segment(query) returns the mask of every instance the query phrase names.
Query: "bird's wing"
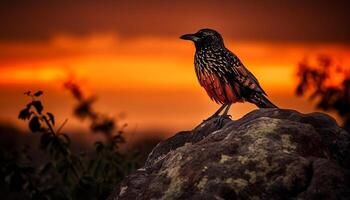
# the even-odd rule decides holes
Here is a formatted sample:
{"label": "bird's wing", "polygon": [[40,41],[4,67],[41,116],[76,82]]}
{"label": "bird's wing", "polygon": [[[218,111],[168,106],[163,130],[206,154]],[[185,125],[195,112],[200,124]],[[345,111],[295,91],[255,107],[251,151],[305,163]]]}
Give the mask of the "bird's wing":
{"label": "bird's wing", "polygon": [[260,85],[257,79],[243,64],[239,59],[238,57],[233,54],[234,53],[229,52],[229,55],[225,56],[228,60],[227,64],[229,64],[225,70],[232,78],[233,75],[234,80],[237,81],[240,86],[247,89],[253,90],[253,91],[267,95]]}

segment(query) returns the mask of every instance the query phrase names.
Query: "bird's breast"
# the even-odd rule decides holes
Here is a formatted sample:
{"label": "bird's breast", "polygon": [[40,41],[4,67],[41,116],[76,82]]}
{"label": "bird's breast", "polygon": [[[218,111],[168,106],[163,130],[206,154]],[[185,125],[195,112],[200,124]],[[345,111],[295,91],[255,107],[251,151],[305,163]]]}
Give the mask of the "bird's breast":
{"label": "bird's breast", "polygon": [[198,80],[200,84],[206,91],[210,98],[219,103],[233,103],[242,100],[240,93],[240,89],[238,85],[233,82],[228,81],[228,77],[225,77],[225,71],[224,73],[226,63],[225,59],[221,59],[217,57],[199,53],[195,55],[195,69]]}

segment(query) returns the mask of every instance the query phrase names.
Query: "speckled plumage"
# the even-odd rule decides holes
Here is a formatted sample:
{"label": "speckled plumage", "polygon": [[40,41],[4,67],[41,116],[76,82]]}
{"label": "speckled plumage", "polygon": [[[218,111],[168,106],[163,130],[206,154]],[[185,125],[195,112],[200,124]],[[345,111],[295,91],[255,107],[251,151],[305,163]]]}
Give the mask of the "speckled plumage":
{"label": "speckled plumage", "polygon": [[254,76],[243,64],[238,57],[225,47],[221,35],[216,31],[209,29],[202,29],[195,34],[191,34],[193,40],[195,44],[196,48],[194,59],[195,70],[200,84],[214,101],[221,104],[231,104],[237,102],[242,102],[247,101],[256,104],[259,108],[277,107],[267,99],[265,91],[263,90],[258,81]]}

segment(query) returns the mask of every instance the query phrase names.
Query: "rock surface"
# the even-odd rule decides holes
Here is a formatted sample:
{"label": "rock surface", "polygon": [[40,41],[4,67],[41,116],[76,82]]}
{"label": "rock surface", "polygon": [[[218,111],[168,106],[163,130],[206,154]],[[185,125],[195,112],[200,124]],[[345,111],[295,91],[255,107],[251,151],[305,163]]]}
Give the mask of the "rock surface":
{"label": "rock surface", "polygon": [[196,199],[200,200],[229,199],[350,199],[350,190],[348,170],[350,166],[350,135],[336,124],[335,120],[324,114],[320,113],[302,114],[292,110],[276,109],[260,109],[252,112],[237,121],[225,120],[221,128],[216,127],[215,119],[204,122],[193,130],[181,132],[158,144],[149,156],[144,166],[126,178],[108,199],[163,199]]}

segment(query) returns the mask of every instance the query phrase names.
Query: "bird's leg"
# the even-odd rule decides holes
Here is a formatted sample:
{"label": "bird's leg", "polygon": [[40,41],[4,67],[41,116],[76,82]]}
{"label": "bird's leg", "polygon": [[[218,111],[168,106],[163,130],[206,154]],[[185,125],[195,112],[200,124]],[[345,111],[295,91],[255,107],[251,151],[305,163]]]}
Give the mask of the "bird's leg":
{"label": "bird's leg", "polygon": [[218,129],[221,128],[223,128],[221,127],[225,124],[224,122],[228,120],[230,120],[231,116],[227,114],[229,113],[228,112],[232,104],[233,103],[229,103],[225,109],[222,115],[216,119],[216,122],[215,122]]}
{"label": "bird's leg", "polygon": [[228,104],[223,104],[214,114],[205,120],[203,121],[207,121],[218,116],[221,112],[227,105]]}
{"label": "bird's leg", "polygon": [[228,115],[228,112],[232,104],[231,102],[230,105],[229,103],[224,111],[222,116],[229,116],[230,118],[230,115]]}

